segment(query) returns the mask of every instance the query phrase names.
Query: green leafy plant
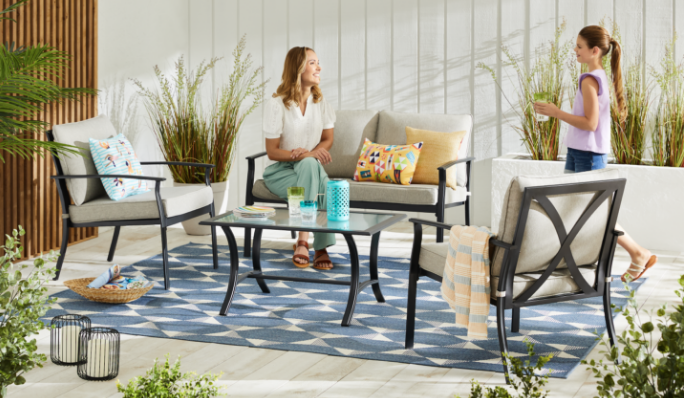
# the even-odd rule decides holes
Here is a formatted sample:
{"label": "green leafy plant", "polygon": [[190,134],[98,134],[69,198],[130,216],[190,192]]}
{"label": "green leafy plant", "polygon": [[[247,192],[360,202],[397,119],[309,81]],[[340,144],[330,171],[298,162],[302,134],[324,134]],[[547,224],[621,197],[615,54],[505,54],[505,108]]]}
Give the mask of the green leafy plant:
{"label": "green leafy plant", "polygon": [[[526,69],[508,47],[502,45],[502,51],[506,57],[505,66],[512,66],[516,73],[517,82],[516,89],[516,107],[509,99],[506,93],[502,90],[503,96],[510,105],[515,108],[519,121],[514,127],[520,134],[524,144],[533,160],[556,160],[559,152],[561,121],[555,118],[550,118],[546,121],[539,121],[536,117],[533,107],[535,93],[545,92],[550,94],[550,103],[554,104],[560,108],[565,94],[564,60],[572,48],[570,40],[561,44],[560,39],[566,27],[565,20],[561,25],[556,29],[554,40],[550,42],[549,47],[543,46],[537,49],[534,64],[530,69]],[[501,91],[500,84],[494,69],[480,62],[477,67],[489,71]]]}
{"label": "green leafy plant", "polygon": [[665,55],[660,64],[661,72],[651,68],[651,74],[657,82],[661,90],[655,116],[655,125],[652,139],[653,161],[656,166],[684,167],[684,64],[675,62],[675,54],[676,36],[665,47]]}
{"label": "green leafy plant", "polygon": [[[609,363],[599,360],[582,361],[599,381],[597,387],[600,397],[624,397],[635,398],[639,397],[680,398],[684,396],[684,274],[677,280],[682,289],[674,291],[682,302],[671,306],[674,310],[669,313],[665,304],[656,311],[658,319],[654,325],[652,312],[646,312],[648,320],[642,321],[634,293],[625,282],[625,287],[630,293],[625,308],[613,306],[614,311],[621,312],[630,327],[617,337],[618,345],[622,348],[621,357],[618,347],[613,347],[602,337],[598,338],[605,349],[600,351]],[[656,326],[660,332],[660,338],[653,338]]]}
{"label": "green leafy plant", "polygon": [[10,384],[21,385],[26,382],[23,374],[36,367],[42,367],[42,363],[48,360],[46,356],[37,352],[36,338],[28,339],[32,335],[37,334],[45,325],[40,319],[50,309],[49,304],[54,303],[55,299],[50,299],[47,294],[48,289],[46,284],[54,275],[55,269],[48,266],[48,262],[55,262],[57,255],[53,252],[46,258],[40,257],[36,258],[33,263],[34,268],[30,271],[25,270],[30,266],[26,264],[14,264],[15,260],[21,258],[22,247],[19,238],[25,234],[24,229],[20,226],[12,232],[12,236],[6,235],[5,245],[1,247],[5,254],[0,257],[0,397],[5,397],[7,388]]}
{"label": "green leafy plant", "polygon": [[[513,388],[516,392],[512,395],[506,388],[499,386],[493,388],[484,386],[475,380],[471,380],[471,398],[512,398],[516,397],[527,398],[543,398],[547,396],[549,392],[542,390],[548,381],[549,371],[544,375],[537,375],[535,371],[541,372],[546,363],[552,358],[552,355],[538,357],[535,366],[531,365],[530,360],[522,361],[520,359],[504,354],[504,361],[515,377],[511,378],[510,371],[507,375]],[[529,358],[532,359],[536,354],[534,351],[534,344],[526,340]]]}
{"label": "green leafy plant", "polygon": [[[61,75],[68,66],[71,56],[46,44],[26,47],[15,47],[14,43],[4,43],[0,48],[0,161],[5,162],[2,151],[10,155],[25,158],[33,158],[35,154],[43,156],[43,149],[56,154],[64,152],[80,155],[77,147],[36,139],[34,135],[48,126],[47,122],[35,118],[47,104],[76,100],[85,95],[97,94],[96,90],[85,88],[61,88],[57,82],[62,79]],[[3,10],[0,14],[2,20],[15,20],[3,15],[11,13],[29,0],[21,0]]]}
{"label": "green leafy plant", "polygon": [[[163,155],[167,161],[177,161],[207,163],[217,165],[212,171],[211,182],[222,182],[227,180],[237,147],[239,130],[244,120],[263,100],[263,90],[266,82],[258,83],[259,76],[262,72],[262,67],[252,69],[252,60],[249,54],[243,58],[246,45],[246,37],[244,35],[233,52],[234,62],[228,84],[221,86],[212,102],[209,112],[203,112],[200,99],[201,86],[205,75],[212,69],[220,58],[213,58],[208,63],[202,62],[194,72],[187,73],[182,56],[175,65],[175,75],[170,81],[156,65],[154,69],[161,92],[157,92],[146,88],[139,80],[133,80],[139,90],[157,135]],[[182,183],[204,183],[204,169],[170,166],[174,181]],[[248,99],[252,100],[251,105],[243,108],[243,104]]]}
{"label": "green leafy plant", "polygon": [[215,397],[220,395],[219,390],[223,388],[215,385],[215,381],[221,376],[209,373],[199,376],[194,372],[180,373],[180,356],[172,367],[169,362],[169,354],[167,354],[165,363],[161,366],[157,365],[158,359],[156,359],[153,367],[147,371],[145,375],[133,378],[125,387],[117,380],[117,388],[118,392],[123,393],[125,398],[202,398]]}

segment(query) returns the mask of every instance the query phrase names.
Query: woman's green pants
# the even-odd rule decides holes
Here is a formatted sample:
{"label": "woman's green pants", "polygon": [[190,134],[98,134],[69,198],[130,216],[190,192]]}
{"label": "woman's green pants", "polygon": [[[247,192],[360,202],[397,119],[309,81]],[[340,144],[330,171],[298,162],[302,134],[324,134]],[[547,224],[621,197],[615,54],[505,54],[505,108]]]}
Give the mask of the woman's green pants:
{"label": "woman's green pants", "polygon": [[[320,204],[326,204],[326,200],[325,196],[327,183],[329,179],[322,165],[314,157],[308,157],[296,162],[278,162],[267,167],[264,172],[263,177],[265,184],[270,191],[281,198],[287,200],[287,187],[303,187],[305,190],[304,196],[306,200],[315,200],[320,202]],[[331,233],[314,233],[314,250],[319,250],[324,249],[335,244],[335,235]],[[318,194],[323,194],[319,199]]]}

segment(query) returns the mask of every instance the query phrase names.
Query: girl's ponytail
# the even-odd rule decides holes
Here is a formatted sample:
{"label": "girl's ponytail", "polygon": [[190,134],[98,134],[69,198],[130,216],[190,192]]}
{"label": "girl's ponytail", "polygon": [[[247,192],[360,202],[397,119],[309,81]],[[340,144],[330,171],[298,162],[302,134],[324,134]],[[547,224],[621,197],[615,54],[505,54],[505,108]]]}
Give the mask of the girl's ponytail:
{"label": "girl's ponytail", "polygon": [[626,119],[626,103],[624,93],[622,72],[621,63],[621,47],[617,40],[610,38],[610,45],[612,49],[611,58],[611,71],[617,108],[620,115],[620,120],[623,121]]}

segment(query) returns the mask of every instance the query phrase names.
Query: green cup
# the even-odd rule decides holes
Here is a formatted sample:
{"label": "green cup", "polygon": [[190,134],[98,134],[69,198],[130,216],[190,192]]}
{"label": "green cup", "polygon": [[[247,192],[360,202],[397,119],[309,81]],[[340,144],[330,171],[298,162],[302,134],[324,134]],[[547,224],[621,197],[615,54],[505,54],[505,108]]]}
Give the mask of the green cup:
{"label": "green cup", "polygon": [[[538,92],[533,95],[535,104],[536,103],[550,103],[551,101],[551,97],[550,93],[546,92]],[[535,113],[537,121],[539,121],[544,122],[549,120],[549,117],[544,115],[540,115]]]}
{"label": "green cup", "polygon": [[300,216],[300,202],[304,200],[305,191],[305,187],[287,187],[288,201],[289,216]]}

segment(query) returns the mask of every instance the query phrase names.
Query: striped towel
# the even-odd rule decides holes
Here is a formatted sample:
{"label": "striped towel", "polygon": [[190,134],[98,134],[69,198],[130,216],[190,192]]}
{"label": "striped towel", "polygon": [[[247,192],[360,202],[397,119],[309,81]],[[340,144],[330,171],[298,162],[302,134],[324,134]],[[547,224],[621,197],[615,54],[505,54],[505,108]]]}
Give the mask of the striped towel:
{"label": "striped towel", "polygon": [[448,252],[441,289],[442,295],[456,314],[455,322],[457,326],[467,328],[467,337],[474,339],[486,339],[490,300],[490,273],[489,240],[494,234],[484,227],[462,226],[452,226],[450,233]]}

